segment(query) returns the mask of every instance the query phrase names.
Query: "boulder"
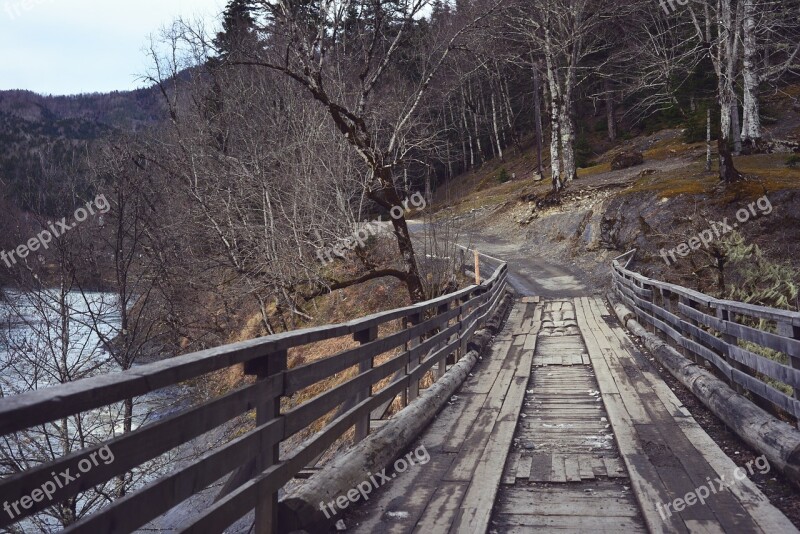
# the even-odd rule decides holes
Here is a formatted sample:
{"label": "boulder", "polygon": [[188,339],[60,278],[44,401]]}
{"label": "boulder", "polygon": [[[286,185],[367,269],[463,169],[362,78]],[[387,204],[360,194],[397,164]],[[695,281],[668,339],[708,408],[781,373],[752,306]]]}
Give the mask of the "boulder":
{"label": "boulder", "polygon": [[643,154],[637,151],[622,151],[613,157],[611,164],[611,170],[619,170],[635,166],[643,163],[644,159]]}

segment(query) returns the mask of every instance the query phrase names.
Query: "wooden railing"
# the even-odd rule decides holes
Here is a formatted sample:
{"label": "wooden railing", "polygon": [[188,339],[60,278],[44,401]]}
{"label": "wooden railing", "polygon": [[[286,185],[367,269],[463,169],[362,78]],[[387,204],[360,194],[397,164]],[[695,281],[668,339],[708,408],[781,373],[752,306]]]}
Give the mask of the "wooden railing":
{"label": "wooden railing", "polygon": [[[308,466],[349,429],[355,426],[355,440],[363,439],[369,431],[371,414],[400,395],[405,404],[417,397],[421,379],[431,370],[437,379],[445,373],[448,356],[464,356],[471,335],[495,311],[504,294],[508,266],[501,264],[486,282],[416,305],[375,314],[350,322],[288,332],[167,359],[123,372],[89,378],[0,400],[0,435],[6,435],[145,394],[242,363],[246,373],[258,377],[254,383],[126,434],[16,474],[0,481],[0,503],[25,501],[30,507],[18,507],[22,514],[13,518],[0,512],[1,528],[125,473],[255,408],[255,428],[69,526],[68,532],[92,533],[129,532],[142,526],[255,459],[254,475],[194,515],[181,531],[198,533],[219,532],[255,508],[255,532],[263,533],[275,530],[279,489]],[[287,368],[287,349],[352,334],[358,346],[293,368]],[[51,493],[52,498],[35,501],[27,497],[53,477],[52,473],[78,473],[80,461],[88,461],[106,445],[114,455],[113,463],[96,463],[76,479]],[[356,367],[357,375],[284,412],[280,400],[338,373]],[[281,455],[280,444],[338,408],[330,422],[299,445]],[[400,319],[405,328],[379,339],[378,326]],[[376,366],[376,357],[399,348],[401,352]]]}
{"label": "wooden railing", "polygon": [[683,287],[651,279],[627,269],[635,250],[614,260],[612,274],[615,293],[635,312],[638,318],[660,332],[680,347],[684,355],[698,363],[706,362],[732,387],[741,393],[748,392],[757,403],[775,412],[800,421],[800,313],[720,299]]}

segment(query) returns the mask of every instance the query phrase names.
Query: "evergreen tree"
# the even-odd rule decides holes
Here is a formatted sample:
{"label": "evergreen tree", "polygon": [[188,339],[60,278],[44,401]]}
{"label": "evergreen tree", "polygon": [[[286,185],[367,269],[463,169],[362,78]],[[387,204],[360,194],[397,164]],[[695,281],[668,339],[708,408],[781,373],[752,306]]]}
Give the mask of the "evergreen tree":
{"label": "evergreen tree", "polygon": [[232,54],[252,51],[257,48],[258,40],[255,28],[255,22],[254,13],[256,9],[252,0],[230,0],[223,13],[222,31],[218,33],[214,40],[214,44],[219,52],[220,59],[226,59]]}

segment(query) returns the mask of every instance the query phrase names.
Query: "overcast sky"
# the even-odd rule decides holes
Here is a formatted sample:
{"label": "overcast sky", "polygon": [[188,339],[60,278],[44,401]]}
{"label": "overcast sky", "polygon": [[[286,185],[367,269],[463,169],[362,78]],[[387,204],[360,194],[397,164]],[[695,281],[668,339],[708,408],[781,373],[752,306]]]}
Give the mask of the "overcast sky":
{"label": "overcast sky", "polygon": [[148,35],[153,34],[179,16],[190,18],[200,17],[215,25],[227,0],[0,0],[0,89],[27,89],[46,94],[70,94],[132,89],[143,85],[136,79],[148,69],[148,63],[143,49],[149,42]]}

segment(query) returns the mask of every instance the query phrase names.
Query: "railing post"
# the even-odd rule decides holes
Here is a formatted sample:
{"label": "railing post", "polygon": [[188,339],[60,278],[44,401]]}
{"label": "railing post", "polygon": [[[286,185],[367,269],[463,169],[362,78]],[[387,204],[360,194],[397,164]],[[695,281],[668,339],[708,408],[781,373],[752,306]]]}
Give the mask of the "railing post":
{"label": "railing post", "polygon": [[[653,308],[657,308],[659,306],[656,302],[656,296],[654,287],[649,285],[644,282],[640,282],[639,285],[643,290],[649,290],[650,294],[649,301]],[[653,335],[659,335],[659,330],[656,326],[654,321],[651,325]],[[653,310],[649,310],[654,320],[660,320],[657,315]],[[665,335],[662,331],[661,336]]]}
{"label": "railing post", "polygon": [[[407,405],[418,397],[419,391],[419,383],[417,380],[409,382],[407,394],[404,405]],[[418,312],[407,316],[404,320],[404,328],[410,328],[421,323],[424,319],[424,312]],[[410,358],[406,368],[406,375],[410,374],[416,367],[419,363],[421,359],[419,355],[414,358]],[[407,352],[420,344],[420,337],[415,337],[405,343]]]}
{"label": "railing post", "polygon": [[[796,340],[800,340],[800,326],[795,326],[790,324],[778,322],[778,334]],[[800,369],[800,356],[788,354],[790,366],[794,369]],[[800,388],[796,387],[793,387],[793,398],[800,401]],[[795,415],[795,422],[797,427],[800,428],[800,419]]]}
{"label": "railing post", "polygon": [[[700,356],[689,349],[681,347],[681,351],[683,355],[695,363],[704,367],[705,367],[705,359]],[[687,298],[681,295],[678,300],[686,306],[697,310],[697,303],[693,300]],[[680,335],[692,341],[700,343],[700,341],[695,337],[681,330]],[[694,326],[700,328],[701,324],[696,320],[686,316],[685,320]]]}
{"label": "railing post", "polygon": [[[452,354],[451,364],[455,364],[460,360],[464,353],[462,345],[460,343]],[[457,316],[456,320],[457,320],[460,326],[459,331],[452,336],[448,341],[449,342],[454,341],[454,337],[460,336],[460,332],[463,327],[463,322],[465,315],[462,311]],[[459,307],[464,305],[470,298],[469,294],[460,297],[455,301],[455,305]],[[451,359],[449,355],[447,359]]]}
{"label": "railing post", "polygon": [[[358,443],[369,435],[370,420],[370,413],[367,413],[356,422],[354,443]],[[371,327],[354,333],[353,337],[355,341],[362,345],[378,339],[378,326]],[[370,359],[359,361],[359,374],[363,374],[373,368],[374,360],[371,356]],[[356,393],[356,405],[372,395],[372,386],[370,385],[363,390]]]}
{"label": "railing post", "polygon": [[[726,362],[733,368],[740,371],[745,372],[745,367],[730,356],[730,351],[726,350],[724,357]],[[718,319],[728,322],[732,322],[732,318],[729,311],[721,308],[716,308],[716,314]],[[722,333],[722,338],[725,343],[731,346],[738,346],[738,338],[732,334]],[[745,394],[747,390],[744,386],[740,385],[731,378],[729,385],[739,394]]]}
{"label": "railing post", "polygon": [[[277,531],[278,493],[274,492],[267,496],[259,495],[255,510],[254,534],[273,534]],[[287,350],[270,354],[265,357],[248,361],[244,365],[244,372],[248,375],[255,375],[259,381],[287,370]],[[259,404],[256,409],[256,425],[260,426],[274,419],[280,415],[280,407],[281,395],[267,399],[263,404]],[[280,461],[280,443],[276,443],[270,449],[263,452],[256,460],[256,476],[265,470]]]}
{"label": "railing post", "polygon": [[[438,365],[437,380],[443,376],[446,372],[447,359],[449,355],[445,354],[440,360]],[[449,311],[450,307],[449,301],[448,303],[441,305],[437,309],[437,315],[440,315]],[[449,339],[446,339],[443,344],[439,344],[438,346],[433,348],[434,352],[443,346],[449,343]],[[446,330],[449,326],[449,319],[440,330]]]}

